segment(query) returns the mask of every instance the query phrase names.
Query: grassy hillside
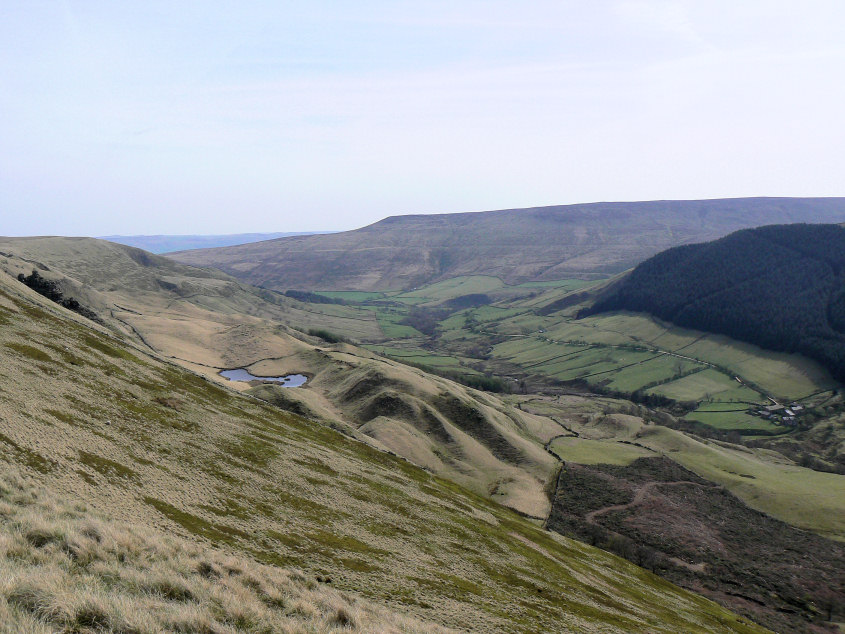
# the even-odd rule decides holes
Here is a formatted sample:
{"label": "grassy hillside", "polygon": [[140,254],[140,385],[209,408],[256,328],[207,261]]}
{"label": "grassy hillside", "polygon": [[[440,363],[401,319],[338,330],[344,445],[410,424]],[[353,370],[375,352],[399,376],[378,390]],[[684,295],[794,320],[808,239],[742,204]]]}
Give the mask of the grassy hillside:
{"label": "grassy hillside", "polygon": [[739,232],[711,243],[683,246],[659,254],[636,267],[633,272],[591,308],[589,313],[625,310],[646,312],[682,326],[726,335],[774,350],[802,354],[821,363],[839,380],[845,380],[845,280],[842,272],[845,261],[845,229],[838,225],[816,225],[797,224],[769,226]]}
{"label": "grassy hillside", "polygon": [[[84,500],[88,508],[214,546],[267,565],[302,568],[319,582],[442,625],[479,631],[546,631],[751,632],[760,630],[719,607],[612,556],[546,532],[507,509],[396,458],[322,426],[225,389],[110,336],[97,327],[35,294],[8,276],[0,275],[0,361],[4,370],[0,411],[3,422],[1,461],[13,464],[68,503]],[[117,594],[124,592],[123,573],[105,565],[91,568],[92,584],[111,584]],[[9,593],[11,609],[48,619],[30,593]],[[204,585],[190,601],[192,609],[226,618],[210,597],[216,590]],[[49,536],[31,541],[33,557],[61,558]],[[101,628],[96,611],[85,610],[83,623]],[[65,589],[68,604],[82,603],[73,586]],[[131,583],[133,559],[118,561]],[[162,590],[176,602],[187,598],[178,588],[175,594]],[[253,597],[266,587],[259,577]],[[256,603],[248,595],[239,609]],[[70,525],[58,539],[74,534]]]}
{"label": "grassy hillside", "polygon": [[287,324],[348,330],[358,323],[377,329],[372,312],[355,307],[303,303],[258,291],[219,274],[179,264],[130,248],[93,239],[14,239],[0,244],[9,254],[0,264],[12,274],[48,262],[42,274],[56,279],[58,285],[90,307],[106,325],[115,328],[150,349],[215,380],[243,390],[250,388],[248,383],[230,383],[217,375],[224,368],[247,367],[260,377],[304,372],[311,380],[296,391],[270,387],[256,388],[255,394],[289,410],[322,418],[382,449],[388,449],[438,473],[532,516],[546,517],[550,504],[544,492],[556,460],[542,449],[545,442],[560,430],[552,421],[523,414],[497,399],[348,345],[332,345],[292,329]]}
{"label": "grassy hillside", "polygon": [[[195,347],[199,350],[238,348],[237,344],[221,342],[235,338],[234,324],[268,320],[287,323],[305,330],[318,327],[340,332],[354,338],[384,339],[375,317],[370,312],[347,306],[306,304],[240,283],[232,277],[216,271],[182,265],[171,260],[131,247],[89,238],[0,238],[0,267],[13,276],[30,274],[36,268],[44,278],[58,280],[63,291],[94,311],[109,325],[130,334],[136,329],[146,330],[155,338],[159,322],[192,321],[193,333],[184,337],[176,335],[185,346]],[[162,337],[172,336],[165,332],[159,332]]]}
{"label": "grassy hillside", "polygon": [[321,577],[306,576],[300,571],[259,564],[255,561],[144,526],[124,524],[91,511],[83,501],[60,499],[48,490],[39,489],[30,478],[22,477],[12,466],[0,465],[0,606],[0,631],[18,633],[83,632],[98,631],[148,633],[167,631],[231,633],[240,632],[446,632],[444,628],[422,622],[336,590]]}
{"label": "grassy hillside", "polygon": [[619,272],[668,247],[717,238],[738,229],[776,222],[840,222],[845,220],[845,202],[841,199],[798,199],[758,198],[699,201],[664,201],[629,203],[602,203],[443,215],[395,216],[358,230],[328,235],[285,238],[241,246],[178,253],[170,256],[182,262],[202,266],[214,266],[249,283],[282,291],[287,289],[356,291],[408,290],[431,282],[459,276],[482,275],[499,277],[510,284]]}

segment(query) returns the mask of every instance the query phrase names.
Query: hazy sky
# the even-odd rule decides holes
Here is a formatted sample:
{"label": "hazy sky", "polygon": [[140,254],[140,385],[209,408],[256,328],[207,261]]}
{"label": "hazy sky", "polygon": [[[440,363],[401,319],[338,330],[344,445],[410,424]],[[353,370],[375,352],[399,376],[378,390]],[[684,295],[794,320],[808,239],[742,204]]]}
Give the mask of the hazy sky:
{"label": "hazy sky", "polygon": [[347,229],[394,214],[466,211],[590,201],[766,195],[845,196],[845,1],[701,0],[414,1],[127,2],[4,0],[0,3],[0,235],[51,234],[211,233]]}

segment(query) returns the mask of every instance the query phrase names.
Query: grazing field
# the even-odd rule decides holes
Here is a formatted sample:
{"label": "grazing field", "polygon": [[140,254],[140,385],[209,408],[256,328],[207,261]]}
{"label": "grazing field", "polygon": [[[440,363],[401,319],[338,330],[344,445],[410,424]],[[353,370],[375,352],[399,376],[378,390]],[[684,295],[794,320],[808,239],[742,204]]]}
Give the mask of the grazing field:
{"label": "grazing field", "polygon": [[[733,410],[771,402],[770,397],[785,402],[804,399],[838,385],[821,366],[803,357],[776,353],[724,337],[676,327],[644,314],[612,313],[577,319],[575,315],[585,301],[579,290],[605,282],[568,279],[536,284],[531,296],[501,295],[508,288],[497,277],[467,276],[446,280],[402,294],[384,292],[379,299],[367,300],[359,307],[374,314],[386,342],[371,338],[368,342],[390,348],[412,348],[415,352],[389,355],[442,368],[454,367],[471,362],[478,370],[511,375],[517,373],[566,381],[583,381],[597,388],[621,394],[642,393],[694,405],[686,419],[727,431],[775,433],[785,428],[744,412],[713,414],[710,404],[721,401],[736,404]],[[444,302],[460,295],[488,292],[494,304],[443,312]],[[412,311],[428,311],[435,316],[435,332],[430,337],[404,322]]]}
{"label": "grazing field", "polygon": [[407,316],[407,312],[391,308],[379,309],[375,311],[376,317],[380,328],[385,337],[391,340],[414,338],[418,338],[423,336],[423,334],[411,326],[401,323]]}
{"label": "grazing field", "polygon": [[681,359],[665,354],[661,354],[639,364],[621,369],[614,373],[613,378],[606,386],[618,392],[633,392],[646,386],[670,381],[674,377],[680,374],[686,374],[690,372],[698,372],[703,369],[701,364],[685,359]]}
{"label": "grazing field", "polygon": [[632,445],[610,440],[596,440],[567,437],[562,437],[554,440],[550,445],[550,450],[560,457],[564,462],[576,462],[580,464],[604,464],[627,465],[639,458],[657,455],[654,451]]}
{"label": "grazing field", "polygon": [[404,348],[376,345],[366,345],[365,348],[382,355],[405,362],[446,370],[453,370],[469,374],[478,374],[477,370],[475,370],[462,364],[465,360],[450,356],[434,354],[428,351],[418,348]]}
{"label": "grazing field", "polygon": [[452,278],[393,296],[393,300],[409,304],[416,304],[440,302],[465,295],[476,294],[483,294],[503,288],[505,284],[500,278],[489,276],[467,276]]}
{"label": "grazing field", "polygon": [[697,401],[715,399],[726,402],[734,401],[748,403],[753,403],[761,401],[761,394],[744,386],[728,374],[708,367],[701,371],[661,385],[649,390],[649,393],[660,394],[677,401]]}
{"label": "grazing field", "polygon": [[[774,434],[784,433],[789,431],[780,425],[776,425],[769,421],[756,416],[751,416],[744,411],[728,411],[706,410],[702,408],[698,409],[686,415],[684,419],[696,421],[717,429],[728,430],[740,430],[748,432],[756,431]],[[730,404],[736,406],[735,402]]]}

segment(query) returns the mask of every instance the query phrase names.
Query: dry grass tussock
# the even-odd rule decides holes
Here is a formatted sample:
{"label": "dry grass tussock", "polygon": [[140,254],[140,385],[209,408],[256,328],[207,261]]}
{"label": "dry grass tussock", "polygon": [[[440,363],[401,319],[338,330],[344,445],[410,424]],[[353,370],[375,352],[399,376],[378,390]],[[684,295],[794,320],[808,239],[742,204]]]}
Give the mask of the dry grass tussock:
{"label": "dry grass tussock", "polygon": [[162,631],[211,634],[237,632],[366,632],[385,633],[446,631],[397,614],[331,588],[299,572],[262,565],[199,545],[146,530],[94,517],[80,504],[59,503],[48,494],[40,491],[16,473],[4,468],[0,474],[0,633],[85,632],[141,633]]}

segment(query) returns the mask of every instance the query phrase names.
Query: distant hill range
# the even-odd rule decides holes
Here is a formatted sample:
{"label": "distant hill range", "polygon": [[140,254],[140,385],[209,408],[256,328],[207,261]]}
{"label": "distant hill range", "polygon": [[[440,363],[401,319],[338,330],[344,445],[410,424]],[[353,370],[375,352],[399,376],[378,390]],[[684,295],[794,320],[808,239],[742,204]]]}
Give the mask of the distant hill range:
{"label": "distant hill range", "polygon": [[138,235],[130,236],[114,235],[101,237],[101,239],[142,249],[157,254],[183,250],[233,246],[285,237],[308,235],[328,232],[277,232],[275,233],[253,233],[209,235]]}
{"label": "distant hill range", "polygon": [[619,310],[646,312],[681,326],[722,334],[773,350],[803,354],[824,364],[838,380],[845,381],[845,229],[838,225],[793,224],[769,226],[740,231],[713,242],[676,247],[663,252],[638,265],[629,276],[609,289],[587,312],[591,314]]}
{"label": "distant hill range", "polygon": [[277,290],[399,290],[461,275],[496,275],[508,283],[606,275],[624,270],[669,247],[714,239],[740,229],[779,222],[845,222],[845,198],[749,198],[739,199],[584,204],[470,213],[394,216],[358,230],[331,234],[289,237],[237,246],[176,253],[169,256],[187,264],[216,267],[249,283]]}

